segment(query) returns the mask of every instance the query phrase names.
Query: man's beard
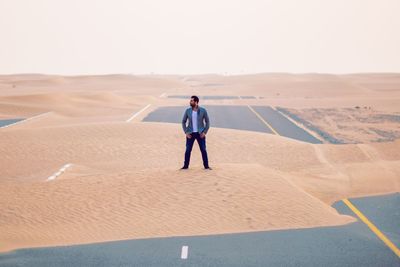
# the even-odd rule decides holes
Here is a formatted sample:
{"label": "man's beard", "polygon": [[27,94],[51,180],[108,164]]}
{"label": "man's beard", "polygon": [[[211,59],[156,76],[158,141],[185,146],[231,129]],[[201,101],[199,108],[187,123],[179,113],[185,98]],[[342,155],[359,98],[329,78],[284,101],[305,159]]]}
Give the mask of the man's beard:
{"label": "man's beard", "polygon": [[194,104],[190,103],[191,108],[192,107],[196,107],[196,103],[192,103]]}

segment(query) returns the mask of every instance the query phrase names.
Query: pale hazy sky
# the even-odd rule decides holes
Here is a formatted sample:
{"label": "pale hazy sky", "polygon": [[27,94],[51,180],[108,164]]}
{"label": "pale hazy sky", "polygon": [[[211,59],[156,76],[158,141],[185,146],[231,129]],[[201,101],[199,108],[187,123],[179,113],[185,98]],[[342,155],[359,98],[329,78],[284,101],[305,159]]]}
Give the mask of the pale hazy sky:
{"label": "pale hazy sky", "polygon": [[0,74],[19,73],[86,74],[123,73],[173,73],[180,74],[203,73],[309,72],[341,73],[358,72],[400,72],[400,0],[180,0],[17,0],[0,0]]}

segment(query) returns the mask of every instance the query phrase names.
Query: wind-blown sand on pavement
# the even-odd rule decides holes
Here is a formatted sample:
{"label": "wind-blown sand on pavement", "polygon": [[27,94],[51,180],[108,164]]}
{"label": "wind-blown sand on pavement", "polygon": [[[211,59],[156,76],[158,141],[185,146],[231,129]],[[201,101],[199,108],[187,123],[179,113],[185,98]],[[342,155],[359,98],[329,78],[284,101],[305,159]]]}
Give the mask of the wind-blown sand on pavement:
{"label": "wind-blown sand on pavement", "polygon": [[[0,130],[0,251],[7,251],[18,248],[86,243],[136,238],[211,234],[340,225],[355,221],[352,217],[340,215],[330,205],[341,198],[398,192],[400,187],[400,141],[337,145],[329,144],[314,145],[270,134],[227,129],[211,128],[207,137],[207,145],[212,171],[203,170],[197,144],[193,149],[190,170],[180,171],[186,141],[179,124],[141,122],[141,118],[159,106],[182,105],[182,113],[189,101],[185,99],[171,99],[159,96],[165,93],[179,95],[254,95],[257,99],[239,100],[200,100],[200,104],[250,104],[280,106],[296,109],[315,107],[346,108],[365,104],[387,113],[398,114],[399,87],[395,87],[388,82],[400,84],[400,75],[393,74],[340,76],[309,74],[305,75],[269,74],[234,76],[201,75],[188,77],[178,76],[140,76],[118,75],[66,77],[28,74],[0,76],[0,119],[29,117],[48,112],[43,116]],[[67,163],[73,164],[55,180],[45,181]],[[129,123],[125,121],[148,104],[152,106]],[[377,87],[379,83],[385,84],[384,90]]]}

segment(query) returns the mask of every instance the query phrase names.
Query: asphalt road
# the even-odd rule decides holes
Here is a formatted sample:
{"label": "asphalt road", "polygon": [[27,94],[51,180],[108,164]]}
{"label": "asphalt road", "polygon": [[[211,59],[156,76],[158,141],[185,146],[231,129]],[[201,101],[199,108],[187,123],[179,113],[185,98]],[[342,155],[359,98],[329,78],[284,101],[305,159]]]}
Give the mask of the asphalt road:
{"label": "asphalt road", "polygon": [[[241,99],[239,98],[246,99],[256,99],[256,97],[254,96],[221,96],[223,95],[213,96],[206,95],[204,96],[200,96],[198,97],[202,100],[218,100],[237,99]],[[168,95],[168,98],[174,98],[185,99],[190,100],[191,95]]]}
{"label": "asphalt road", "polygon": [[19,118],[15,119],[10,119],[0,120],[0,128],[11,124],[15,123],[19,121],[23,120],[25,119]]}
{"label": "asphalt road", "polygon": [[[286,230],[233,234],[187,237],[154,238],[148,239],[107,242],[94,244],[17,250],[13,252],[0,254],[0,266],[94,266],[98,267],[103,266],[381,266],[400,266],[400,258],[393,253],[363,222],[358,221],[348,225],[333,227],[322,227],[306,229]],[[399,193],[393,195],[352,199],[353,203],[361,207],[375,219],[375,215],[381,218],[377,221],[377,226],[386,227],[398,235],[400,228],[397,221],[392,221],[398,217],[398,209]],[[341,200],[333,205],[342,214],[355,215]],[[187,259],[182,259],[182,246],[188,246]],[[375,213],[376,207],[386,207]],[[394,211],[395,215],[387,213]]]}
{"label": "asphalt road", "polygon": [[[323,227],[307,229],[286,230],[205,236],[157,238],[108,242],[94,244],[28,249],[21,249],[8,253],[0,253],[0,266],[109,266],[400,266],[400,259],[364,222],[358,221],[352,224],[335,227]],[[353,199],[350,201],[398,247],[400,243],[400,193],[391,195]],[[206,106],[211,118],[211,126],[256,131],[268,133],[273,133],[259,117],[246,106]],[[280,134],[307,140],[298,127],[269,107],[252,106],[254,110]],[[185,107],[165,107],[150,113],[143,121],[159,121],[180,123]],[[342,200],[333,205],[341,214],[355,215]],[[187,258],[183,258],[182,249],[186,245],[188,249]]]}
{"label": "asphalt road", "polygon": [[400,193],[383,196],[363,198],[357,199],[353,199],[352,202],[374,225],[378,227],[380,231],[384,233],[399,249],[400,247]]}
{"label": "asphalt road", "polygon": [[[211,127],[227,128],[232,129],[254,131],[272,134],[276,133],[283,136],[305,142],[314,143],[322,143],[322,142],[292,122],[275,110],[267,106],[250,106],[257,113],[254,113],[248,106],[230,105],[205,105],[209,115]],[[181,123],[181,121],[184,111],[188,107],[177,106],[171,107],[161,107],[146,116],[142,121],[155,122]],[[256,115],[258,114],[262,119],[262,120]]]}
{"label": "asphalt road", "polygon": [[293,123],[280,113],[268,106],[252,106],[253,109],[265,120],[281,135],[289,138],[296,139],[302,141],[317,144],[323,143],[321,141],[313,136],[303,129],[299,127]]}

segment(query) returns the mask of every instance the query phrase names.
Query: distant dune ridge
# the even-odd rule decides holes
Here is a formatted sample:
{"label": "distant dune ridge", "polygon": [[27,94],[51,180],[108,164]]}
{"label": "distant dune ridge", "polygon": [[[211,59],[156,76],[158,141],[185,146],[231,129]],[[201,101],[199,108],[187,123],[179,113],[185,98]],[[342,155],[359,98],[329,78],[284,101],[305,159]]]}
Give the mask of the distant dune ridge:
{"label": "distant dune ridge", "polygon": [[[114,240],[166,236],[199,235],[338,225],[354,222],[354,218],[338,214],[330,205],[343,198],[396,192],[400,191],[400,121],[396,120],[400,113],[400,74],[354,74],[348,75],[272,73],[234,76],[206,75],[153,75],[55,76],[34,74],[6,75],[0,76],[0,119],[29,118],[33,119],[0,130],[0,252],[18,248],[87,243]],[[185,139],[180,124],[141,122],[142,118],[157,107],[182,105],[182,113],[188,104],[189,99],[169,98],[165,95],[200,95],[200,105],[265,105],[284,108],[348,144],[335,145],[327,143],[316,145],[264,133],[210,127],[207,143],[212,171],[203,170],[197,144],[193,149],[191,167],[188,171],[178,171],[183,162]],[[256,96],[248,99],[201,100],[203,95]],[[52,181],[46,180],[66,164],[72,165]],[[150,107],[128,122],[129,118],[150,103]]]}

